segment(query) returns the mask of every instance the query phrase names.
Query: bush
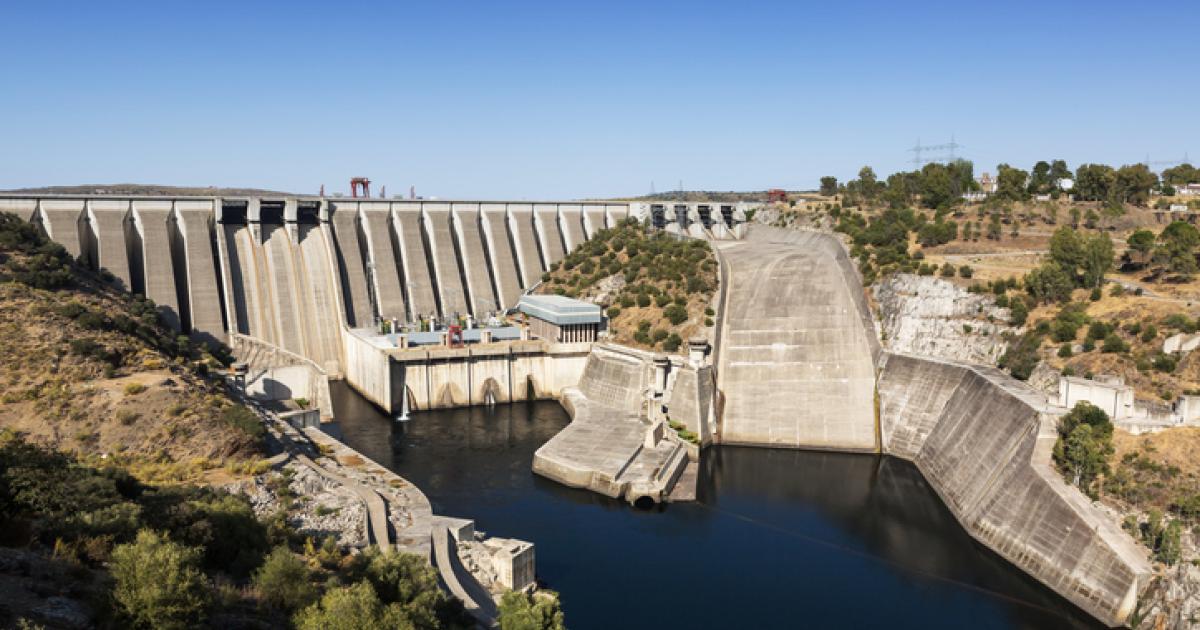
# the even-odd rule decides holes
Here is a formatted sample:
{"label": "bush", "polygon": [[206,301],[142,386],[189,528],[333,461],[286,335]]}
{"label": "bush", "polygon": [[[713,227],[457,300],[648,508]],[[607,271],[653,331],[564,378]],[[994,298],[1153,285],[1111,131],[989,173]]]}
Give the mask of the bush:
{"label": "bush", "polygon": [[962,265],[958,270],[959,276],[962,278],[968,279],[973,277],[973,268],[968,265]]}
{"label": "bush", "polygon": [[1062,343],[1058,350],[1057,356],[1061,358],[1069,358],[1073,356],[1073,352],[1070,343]]}
{"label": "bush", "polygon": [[619,300],[619,305],[623,308],[630,308],[634,306],[635,301],[633,297],[627,294],[622,294]]}
{"label": "bush", "polygon": [[499,607],[499,621],[501,630],[565,630],[564,617],[555,594],[543,591],[536,595],[518,591],[509,591],[503,595]]}
{"label": "bush", "polygon": [[1010,310],[1010,317],[1009,321],[1010,325],[1018,327],[1024,326],[1027,321],[1029,312],[1028,307],[1023,299],[1018,296],[1012,299],[1009,306]]}
{"label": "bush", "polygon": [[643,308],[651,306],[652,299],[649,294],[645,293],[639,293],[636,298],[637,307],[638,306]]}
{"label": "bush", "polygon": [[681,346],[682,340],[679,335],[675,333],[672,333],[664,342],[663,349],[668,352],[674,352]]}
{"label": "bush", "polygon": [[136,395],[146,391],[147,387],[143,384],[134,382],[135,383],[129,383],[124,386],[123,390],[126,395]]}
{"label": "bush", "polygon": [[681,324],[688,319],[688,313],[686,308],[678,304],[673,304],[664,310],[664,314],[673,325],[677,325]]}
{"label": "bush", "polygon": [[1129,346],[1119,336],[1114,333],[1109,333],[1104,339],[1101,349],[1103,353],[1123,353],[1129,351]]}
{"label": "bush", "polygon": [[326,592],[319,602],[310,605],[295,616],[294,623],[298,630],[356,630],[367,628],[386,630],[408,630],[414,626],[397,603],[384,606],[370,583],[363,581],[352,586],[335,588]]}
{"label": "bush", "polygon": [[149,530],[141,530],[135,542],[118,546],[113,550],[110,570],[114,580],[113,596],[123,612],[137,625],[158,628],[184,628],[197,626],[203,618],[209,600],[207,582],[198,567],[199,550],[176,544]]}
{"label": "bush", "polygon": [[1059,436],[1053,450],[1054,461],[1067,480],[1094,498],[1093,482],[1101,475],[1109,472],[1108,460],[1114,451],[1112,443],[1113,426],[1107,414],[1102,410],[1087,402],[1078,402],[1074,408],[1060,419],[1058,426]]}
{"label": "bush", "polygon": [[315,599],[317,593],[310,581],[310,572],[305,561],[293,553],[285,545],[275,548],[266,558],[264,562],[254,574],[253,583],[263,600],[271,607],[291,613],[308,605]]}
{"label": "bush", "polygon": [[622,312],[620,306],[613,306],[608,308],[606,312],[607,316],[610,320],[612,319],[616,319],[620,314]]}
{"label": "bush", "polygon": [[1027,380],[1039,361],[1038,352],[1041,342],[1041,338],[1039,334],[1027,332],[1009,342],[1008,348],[999,361],[999,367],[1009,370],[1012,376],[1020,380]]}
{"label": "bush", "polygon": [[1160,353],[1154,357],[1152,365],[1155,370],[1165,373],[1173,373],[1177,367],[1178,359],[1170,354]]}
{"label": "bush", "polygon": [[223,409],[221,413],[222,420],[227,424],[244,432],[254,438],[261,438],[265,433],[265,429],[257,416],[248,408],[240,404],[233,404]]}
{"label": "bush", "polygon": [[712,317],[715,316],[715,310],[710,307],[705,309],[704,314],[704,315],[708,317]]}
{"label": "bush", "polygon": [[1152,324],[1148,324],[1142,331],[1140,338],[1142,342],[1151,342],[1157,337],[1158,333],[1157,327]]}
{"label": "bush", "polygon": [[955,277],[957,270],[953,264],[947,262],[943,264],[940,272],[941,276],[948,278]]}

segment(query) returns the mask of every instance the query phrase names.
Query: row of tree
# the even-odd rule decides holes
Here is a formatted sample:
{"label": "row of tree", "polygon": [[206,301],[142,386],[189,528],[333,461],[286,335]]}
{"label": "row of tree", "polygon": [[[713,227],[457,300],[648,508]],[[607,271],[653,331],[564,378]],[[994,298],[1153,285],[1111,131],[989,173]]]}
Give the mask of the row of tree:
{"label": "row of tree", "polygon": [[[1152,190],[1173,196],[1175,186],[1200,181],[1200,170],[1186,163],[1164,171],[1161,178],[1144,164],[1125,165],[1118,168],[1103,164],[1089,163],[1081,165],[1072,173],[1064,160],[1038,161],[1029,172],[1005,163],[997,166],[994,197],[1010,201],[1024,201],[1035,195],[1057,195],[1061,192],[1063,180],[1072,180],[1071,192],[1078,200],[1125,204],[1146,205]],[[897,172],[881,181],[871,167],[865,166],[860,170],[857,178],[840,185],[834,176],[821,177],[820,193],[829,196],[840,194],[846,196],[843,205],[873,205],[882,203],[894,208],[904,207],[919,201],[921,206],[929,208],[945,208],[960,203],[965,193],[980,191],[981,187],[974,175],[974,164],[967,160],[958,160],[947,163],[929,163],[919,170]]]}

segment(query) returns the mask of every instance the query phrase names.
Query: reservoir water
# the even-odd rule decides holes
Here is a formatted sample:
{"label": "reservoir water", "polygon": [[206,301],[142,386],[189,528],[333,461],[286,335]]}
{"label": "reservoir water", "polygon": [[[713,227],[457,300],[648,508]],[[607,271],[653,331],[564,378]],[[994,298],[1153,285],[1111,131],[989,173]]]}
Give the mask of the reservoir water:
{"label": "reservoir water", "polygon": [[537,573],[544,586],[560,592],[568,628],[925,628],[1099,628],[1086,614],[970,539],[911,463],[889,457],[721,446],[704,451],[696,501],[643,511],[587,491],[567,488],[533,475],[530,469],[533,452],[570,421],[564,410],[553,401],[413,414],[409,422],[394,422],[345,386],[333,391],[339,428],[347,444],[413,482],[427,495],[436,514],[475,519],[477,528],[490,534],[535,542]]}

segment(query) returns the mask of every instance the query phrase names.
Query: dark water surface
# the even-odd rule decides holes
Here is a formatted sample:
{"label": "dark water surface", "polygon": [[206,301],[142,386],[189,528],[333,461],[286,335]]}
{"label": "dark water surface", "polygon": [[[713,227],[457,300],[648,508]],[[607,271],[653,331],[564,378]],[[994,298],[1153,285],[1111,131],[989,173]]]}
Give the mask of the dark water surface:
{"label": "dark water surface", "polygon": [[574,630],[593,628],[1097,628],[1087,615],[971,540],[911,463],[889,457],[721,446],[705,451],[696,501],[644,512],[587,491],[570,489],[531,474],[532,453],[570,421],[558,403],[546,402],[415,414],[408,423],[393,422],[346,387],[333,392],[342,435],[349,445],[416,484],[428,496],[437,514],[475,519],[477,528],[490,534],[535,542],[538,579],[561,593],[568,626]]}

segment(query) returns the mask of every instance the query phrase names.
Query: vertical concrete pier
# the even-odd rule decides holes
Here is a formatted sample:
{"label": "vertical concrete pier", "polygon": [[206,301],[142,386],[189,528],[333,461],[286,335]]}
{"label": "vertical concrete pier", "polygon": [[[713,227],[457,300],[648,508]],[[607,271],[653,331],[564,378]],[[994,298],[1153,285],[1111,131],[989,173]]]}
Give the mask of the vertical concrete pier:
{"label": "vertical concrete pier", "polygon": [[465,273],[466,288],[470,299],[471,312],[477,317],[481,317],[490,312],[500,311],[500,302],[493,290],[493,283],[490,271],[494,266],[489,258],[490,246],[486,243],[481,230],[481,217],[479,204],[470,204],[454,203],[452,208],[461,265]]}
{"label": "vertical concrete pier", "polygon": [[597,232],[608,227],[606,216],[606,206],[590,204],[583,206],[583,224],[586,234],[587,239],[594,238]]}
{"label": "vertical concrete pier", "polygon": [[88,200],[88,216],[95,241],[96,264],[113,275],[118,285],[125,290],[133,290],[134,285],[129,260],[129,249],[127,239],[127,222],[131,203],[127,200]]}
{"label": "vertical concrete pier", "polygon": [[509,233],[506,206],[501,203],[483,203],[480,208],[482,233],[490,256],[497,293],[502,306],[510,307],[516,304],[522,291],[517,264],[517,256]]}
{"label": "vertical concrete pier", "polygon": [[[401,258],[396,255],[391,228],[391,213],[389,204],[382,202],[363,202],[360,207],[368,251],[368,280],[373,288],[379,317],[386,319],[396,318],[402,320],[406,319],[406,304],[401,285],[400,274],[407,271],[407,263],[398,268]],[[338,207],[347,207],[351,204],[341,205],[345,202],[338,202]],[[368,325],[372,322],[363,322],[359,326]]]}
{"label": "vertical concrete pier", "polygon": [[183,200],[175,202],[175,210],[183,245],[186,282],[185,301],[182,305],[189,318],[193,337],[202,342],[227,342],[226,330],[221,310],[222,300],[218,285],[217,262],[213,252],[213,202],[209,200]]}
{"label": "vertical concrete pier", "polygon": [[559,221],[566,251],[570,252],[583,243],[586,239],[583,230],[583,224],[582,207],[578,204],[559,204]]}
{"label": "vertical concrete pier", "polygon": [[545,271],[533,227],[533,206],[529,204],[509,204],[508,209],[511,234],[516,247],[516,252],[524,287],[528,289],[540,282],[541,274]]}
{"label": "vertical concrete pier", "polygon": [[455,313],[464,314],[468,312],[467,300],[454,244],[450,204],[442,203],[423,203],[430,256],[436,278],[435,288],[439,295],[442,315],[448,317]]}
{"label": "vertical concrete pier", "polygon": [[171,248],[172,201],[158,200],[149,201],[135,200],[132,205],[133,215],[141,236],[141,259],[144,263],[145,295],[156,304],[162,321],[178,332],[182,330],[182,316],[179,304]]}
{"label": "vertical concrete pier", "polygon": [[541,245],[541,252],[543,263],[543,269],[547,269],[560,260],[565,256],[563,241],[558,222],[558,209],[556,204],[536,204],[533,209],[534,217],[534,226],[538,241]]}
{"label": "vertical concrete pier", "polygon": [[[358,225],[358,209],[356,203],[346,204],[339,202],[333,202],[328,205],[329,223],[333,237],[333,242],[342,290],[342,300],[345,305],[346,317],[349,325],[355,327],[370,326],[373,322],[374,318],[367,286],[365,261],[360,244]],[[396,285],[396,293],[400,292],[400,286]]]}
{"label": "vertical concrete pier", "polygon": [[74,257],[78,258],[85,254],[81,235],[83,231],[82,221],[85,204],[84,200],[70,200],[48,199],[41,200],[39,212],[43,221],[43,226],[50,238],[61,245]]}
{"label": "vertical concrete pier", "polygon": [[422,233],[422,217],[421,204],[416,202],[399,202],[391,205],[401,254],[411,318],[415,320],[419,316],[427,317],[438,313],[432,276],[430,269],[429,256],[425,246],[425,237]]}

